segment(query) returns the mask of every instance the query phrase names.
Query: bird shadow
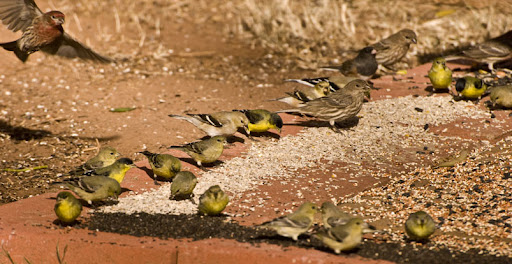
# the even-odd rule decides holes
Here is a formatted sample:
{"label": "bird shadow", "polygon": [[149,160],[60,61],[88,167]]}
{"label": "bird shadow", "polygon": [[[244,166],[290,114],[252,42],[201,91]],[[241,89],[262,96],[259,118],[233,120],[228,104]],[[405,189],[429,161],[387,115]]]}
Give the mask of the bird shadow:
{"label": "bird shadow", "polygon": [[74,226],[76,225],[79,226],[82,224],[82,221],[78,220],[74,220],[74,221],[70,223],[67,223],[60,221],[58,218],[56,219],[52,222],[52,224],[63,227]]}
{"label": "bird shadow", "polygon": [[[308,120],[304,121],[300,121],[295,123],[286,123],[285,125],[295,126],[312,127],[331,127],[329,123],[330,122],[325,121],[313,120]],[[342,129],[349,129],[354,127],[358,125],[359,121],[359,119],[356,115],[355,117],[349,119],[342,122],[336,122],[336,127]]]}
{"label": "bird shadow", "polygon": [[433,94],[450,93],[450,89],[449,88],[435,89],[435,91],[432,85],[429,85],[423,90],[429,93],[430,94],[427,96],[432,96]]}
{"label": "bird shadow", "polygon": [[7,122],[3,120],[0,120],[0,132],[9,135],[13,139],[17,141],[25,141],[42,139],[48,137],[55,137],[62,140],[69,139],[76,139],[76,138],[84,140],[89,140],[93,141],[97,139],[97,140],[101,142],[108,141],[120,138],[121,136],[117,135],[106,137],[81,137],[63,136],[58,134],[54,134],[47,130],[26,128],[26,127],[12,125]]}
{"label": "bird shadow", "polygon": [[252,132],[251,135],[253,137],[262,137],[269,138],[280,139],[281,136],[278,134],[272,132],[268,132],[268,131],[266,132]]}

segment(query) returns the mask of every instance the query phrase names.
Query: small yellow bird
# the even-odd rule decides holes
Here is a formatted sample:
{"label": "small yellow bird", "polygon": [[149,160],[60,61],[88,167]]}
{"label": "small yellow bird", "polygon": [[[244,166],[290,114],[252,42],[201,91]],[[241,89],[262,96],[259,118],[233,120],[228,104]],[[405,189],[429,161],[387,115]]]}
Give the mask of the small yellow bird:
{"label": "small yellow bird", "polygon": [[336,226],[345,224],[352,218],[354,218],[352,216],[342,211],[336,206],[333,203],[329,202],[324,202],[321,206],[322,220],[324,227],[329,228],[335,227]]}
{"label": "small yellow bird", "polygon": [[229,202],[229,196],[222,191],[219,185],[212,186],[200,196],[199,201],[198,210],[200,214],[211,216],[215,216],[220,214],[226,207]]}
{"label": "small yellow bird", "polygon": [[109,146],[105,146],[100,149],[97,155],[85,162],[85,163],[69,173],[69,174],[74,175],[78,175],[82,174],[86,171],[105,167],[110,165],[114,163],[121,154],[114,148]]}
{"label": "small yellow bird", "polygon": [[189,143],[185,145],[181,146],[174,146],[168,147],[172,149],[177,149],[182,151],[186,153],[195,160],[199,167],[204,170],[203,164],[213,163],[220,157],[224,149],[224,145],[228,143],[224,136],[214,136],[214,137],[199,141]]}
{"label": "small yellow bird", "polygon": [[361,244],[362,238],[363,233],[367,232],[367,230],[371,230],[367,223],[364,222],[363,219],[357,217],[349,220],[346,224],[337,226],[326,230],[313,236],[322,241],[325,245],[334,250],[336,254],[340,254],[343,251],[349,251],[357,247]]}
{"label": "small yellow bird", "polygon": [[408,218],[405,223],[405,230],[407,234],[411,240],[422,241],[427,240],[429,236],[433,234],[436,228],[435,223],[431,216],[427,213],[423,211],[419,211],[412,214]]}
{"label": "small yellow bird", "polygon": [[123,180],[127,171],[132,168],[136,166],[135,165],[131,159],[127,158],[122,158],[117,160],[112,164],[106,167],[96,169],[84,172],[84,175],[89,176],[104,176],[112,178],[116,180],[120,184]]}
{"label": "small yellow bird", "polygon": [[245,114],[249,120],[248,128],[250,132],[265,132],[271,129],[275,129],[280,132],[283,125],[283,122],[280,116],[276,113],[274,113],[264,109],[256,109],[254,110],[233,110],[241,112]]}
{"label": "small yellow bird", "polygon": [[198,181],[196,177],[192,172],[186,171],[179,171],[174,178],[171,185],[171,193],[170,200],[182,200],[187,199],[193,196],[193,191]]}
{"label": "small yellow bird", "polygon": [[481,98],[487,90],[487,86],[481,79],[469,76],[463,78],[459,78],[456,82],[455,87],[458,95],[464,99],[477,100],[481,99]]}
{"label": "small yellow bird", "polygon": [[146,156],[154,174],[155,184],[157,176],[164,178],[168,180],[174,178],[181,169],[181,163],[179,159],[169,154],[160,154],[154,153],[148,151],[138,152]]}
{"label": "small yellow bird", "polygon": [[445,59],[440,57],[435,59],[428,73],[428,76],[432,84],[434,92],[437,90],[444,90],[448,89],[452,81],[452,72],[446,65],[446,61]]}
{"label": "small yellow bird", "polygon": [[505,86],[500,86],[492,87],[492,89],[490,93],[490,97],[491,101],[493,104],[493,106],[499,106],[505,108],[512,108],[512,85],[503,85]]}
{"label": "small yellow bird", "polygon": [[291,238],[297,242],[299,235],[304,233],[312,226],[315,213],[318,211],[317,205],[310,202],[306,202],[299,207],[296,211],[288,215],[281,217],[275,219],[264,223],[260,225],[260,227],[267,228],[275,230],[278,234],[282,236]]}
{"label": "small yellow bird", "polygon": [[249,121],[245,115],[239,112],[233,112],[224,111],[220,112],[216,112],[211,114],[187,114],[187,116],[173,115],[174,114],[169,115],[170,117],[187,121],[195,126],[207,134],[211,137],[218,136],[230,136],[234,134],[238,131],[238,128],[243,128],[248,135],[249,133],[247,126]]}
{"label": "small yellow bird", "polygon": [[56,203],[54,207],[54,211],[60,221],[65,224],[72,224],[81,213],[82,209],[82,204],[70,192],[66,191],[62,191],[57,195],[57,199]]}
{"label": "small yellow bird", "polygon": [[74,192],[82,199],[86,201],[90,204],[97,201],[102,201],[113,196],[116,200],[122,190],[119,182],[112,178],[103,176],[83,176],[73,180],[66,183],[67,187]]}

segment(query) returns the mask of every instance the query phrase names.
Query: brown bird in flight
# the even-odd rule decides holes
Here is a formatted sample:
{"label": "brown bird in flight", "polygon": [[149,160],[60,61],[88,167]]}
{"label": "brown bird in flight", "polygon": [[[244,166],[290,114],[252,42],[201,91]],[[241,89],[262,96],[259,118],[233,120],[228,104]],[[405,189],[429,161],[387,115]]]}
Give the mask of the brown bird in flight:
{"label": "brown bird in flight", "polygon": [[78,57],[82,59],[93,60],[104,63],[112,62],[110,58],[100,55],[71,37],[63,29],[62,25],[65,20],[65,15],[59,11],[52,11],[44,13],[39,9],[33,0],[0,0],[0,20],[6,25],[8,29],[14,32],[21,30],[23,34],[18,40],[0,44],[5,49],[9,51],[13,51],[20,60],[25,62],[30,54],[40,50],[46,53],[71,58]]}

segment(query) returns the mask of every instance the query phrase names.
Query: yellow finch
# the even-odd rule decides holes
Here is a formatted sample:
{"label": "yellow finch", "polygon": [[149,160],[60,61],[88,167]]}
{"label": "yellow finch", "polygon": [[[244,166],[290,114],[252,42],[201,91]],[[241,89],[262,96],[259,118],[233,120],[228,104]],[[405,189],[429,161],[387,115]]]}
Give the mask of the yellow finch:
{"label": "yellow finch", "polygon": [[504,34],[481,43],[471,47],[464,51],[459,55],[454,56],[450,56],[447,60],[461,59],[467,59],[479,62],[488,64],[489,69],[492,71],[494,70],[494,63],[506,60],[512,58],[512,29]]}
{"label": "yellow finch", "polygon": [[186,171],[179,171],[174,178],[171,184],[171,194],[170,199],[176,200],[180,200],[187,199],[193,196],[193,191],[198,181],[196,177],[192,172]]}
{"label": "yellow finch", "polygon": [[106,146],[100,149],[97,155],[87,161],[82,165],[78,167],[73,171],[69,172],[73,175],[83,174],[83,172],[88,170],[92,170],[105,167],[110,165],[114,163],[120,155],[118,151],[112,147]]}
{"label": "yellow finch", "polygon": [[127,171],[132,168],[136,166],[135,165],[131,159],[126,158],[122,158],[117,160],[112,164],[106,167],[96,169],[84,172],[84,175],[91,176],[104,176],[109,177],[116,180],[120,184],[123,180]]}
{"label": "yellow finch", "polygon": [[182,146],[172,146],[168,148],[176,149],[180,150],[186,153],[195,160],[199,167],[203,168],[203,164],[213,163],[219,158],[222,153],[224,149],[224,145],[228,143],[224,136],[214,136],[214,137],[206,139],[200,141],[192,142]]}
{"label": "yellow finch", "polygon": [[142,152],[138,152],[146,156],[154,174],[155,184],[157,176],[167,179],[171,179],[176,176],[176,175],[181,169],[181,163],[179,159],[169,154],[162,154],[152,153],[148,151],[144,151]]}
{"label": "yellow finch", "polygon": [[73,223],[76,219],[81,213],[82,209],[82,204],[70,192],[66,191],[62,191],[57,195],[57,199],[56,203],[54,207],[54,211],[58,218],[62,223],[67,224]]}
{"label": "yellow finch", "polygon": [[80,198],[86,201],[90,204],[92,204],[92,202],[101,201],[111,197],[117,198],[121,191],[121,187],[118,181],[114,179],[108,177],[102,176],[83,176],[70,182],[69,181],[66,185],[69,189],[76,193]]}
{"label": "yellow finch", "polygon": [[436,58],[433,62],[432,66],[428,73],[428,76],[431,82],[434,91],[439,90],[443,90],[448,89],[452,81],[452,71],[446,66],[446,62],[444,58]]}
{"label": "yellow finch", "polygon": [[211,216],[219,215],[226,207],[229,201],[229,196],[222,191],[222,189],[217,185],[212,186],[200,196],[199,201],[198,210],[200,214]]}
{"label": "yellow finch", "polygon": [[280,132],[283,125],[283,122],[280,116],[277,114],[264,109],[256,109],[252,110],[233,110],[241,112],[245,114],[249,120],[248,128],[250,132],[265,132],[271,129],[275,129]]}
{"label": "yellow finch", "polygon": [[431,216],[427,213],[423,211],[419,211],[412,214],[408,218],[405,223],[405,230],[410,239],[420,241],[428,239],[428,237],[434,233],[436,228],[435,223]]}
{"label": "yellow finch", "polygon": [[376,58],[378,64],[383,66],[387,68],[392,68],[393,64],[400,61],[407,53],[410,47],[410,44],[417,44],[417,36],[415,32],[409,29],[404,29],[378,42],[371,45],[377,51]]}
{"label": "yellow finch", "polygon": [[310,202],[306,202],[299,207],[296,211],[290,214],[264,223],[259,226],[275,230],[278,234],[282,236],[291,238],[296,241],[298,239],[299,235],[304,233],[312,226],[313,222],[314,216],[318,209],[316,205]]}
{"label": "yellow finch", "polygon": [[357,247],[361,244],[363,234],[366,230],[370,230],[368,224],[363,221],[363,219],[355,217],[351,219],[345,224],[336,226],[325,231],[314,235],[317,238],[323,242],[327,246],[333,250],[336,254],[340,254],[343,251],[349,251]]}
{"label": "yellow finch", "polygon": [[278,112],[297,113],[305,114],[323,120],[328,121],[332,128],[337,130],[335,123],[347,120],[357,115],[362,107],[365,95],[369,95],[369,91],[371,87],[366,81],[357,79],[346,85],[346,87],[328,95],[327,96],[315,99],[300,105],[295,109],[290,109],[278,111]]}
{"label": "yellow finch", "polygon": [[248,135],[249,133],[247,128],[249,121],[246,116],[242,113],[238,112],[232,112],[225,111],[209,114],[187,114],[187,116],[174,115],[172,114],[168,116],[178,119],[186,120],[207,134],[211,137],[218,136],[230,136],[234,134],[238,131],[238,128],[244,128]]}
{"label": "yellow finch", "polygon": [[348,60],[344,62],[339,66],[326,66],[321,68],[326,69],[331,69],[338,70],[345,76],[353,76],[361,79],[366,80],[370,79],[375,73],[377,71],[378,65],[376,57],[377,50],[373,47],[365,47],[359,51],[357,56],[355,58]]}
{"label": "yellow finch", "polygon": [[500,86],[492,87],[492,89],[490,93],[490,97],[491,101],[493,104],[493,106],[499,106],[505,108],[512,108],[512,85],[506,85],[504,86]]}
{"label": "yellow finch", "polygon": [[478,100],[483,96],[487,89],[487,85],[480,79],[475,77],[467,76],[466,77],[457,79],[455,86],[458,95],[464,99],[468,99],[473,100],[477,99]]}
{"label": "yellow finch", "polygon": [[322,219],[324,227],[329,228],[331,228],[340,225],[346,224],[352,217],[352,216],[342,211],[336,206],[333,203],[329,202],[324,202],[321,206]]}

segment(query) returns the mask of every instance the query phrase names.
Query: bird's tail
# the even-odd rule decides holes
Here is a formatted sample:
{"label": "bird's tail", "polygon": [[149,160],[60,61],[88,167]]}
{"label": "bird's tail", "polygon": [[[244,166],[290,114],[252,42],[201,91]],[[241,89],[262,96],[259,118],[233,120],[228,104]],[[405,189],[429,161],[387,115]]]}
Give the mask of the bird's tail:
{"label": "bird's tail", "polygon": [[0,42],[0,46],[2,46],[5,50],[12,51],[13,51],[18,58],[23,62],[27,62],[26,61],[28,58],[29,54],[20,50],[17,44],[17,41],[11,41],[13,42],[1,43]]}
{"label": "bird's tail", "polygon": [[148,158],[150,158],[156,155],[155,153],[150,152],[146,150],[147,151],[137,152],[144,155]]}
{"label": "bird's tail", "polygon": [[338,65],[334,66],[323,66],[319,67],[320,70],[333,71],[338,71],[340,70],[340,66]]}
{"label": "bird's tail", "polygon": [[177,119],[179,119],[187,121],[197,126],[198,124],[199,126],[202,122],[199,120],[191,116],[184,116],[178,115],[170,114],[167,116]]}

